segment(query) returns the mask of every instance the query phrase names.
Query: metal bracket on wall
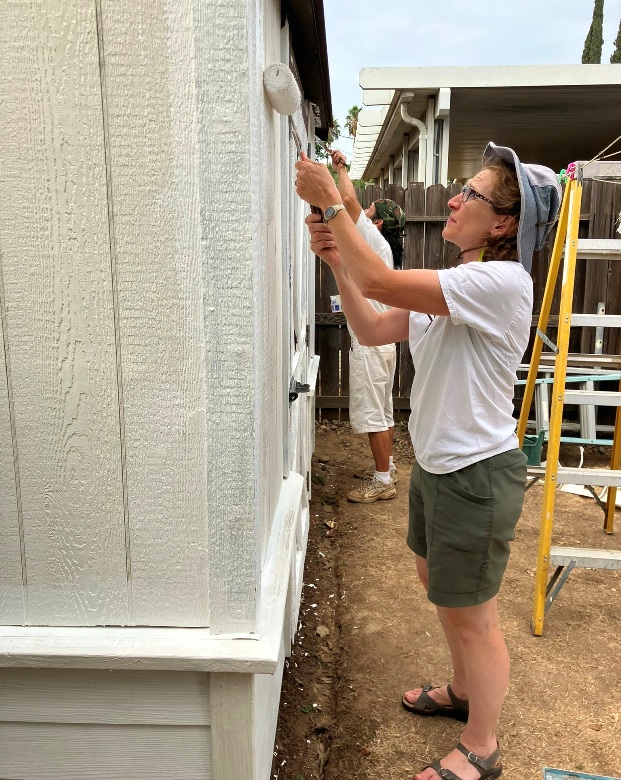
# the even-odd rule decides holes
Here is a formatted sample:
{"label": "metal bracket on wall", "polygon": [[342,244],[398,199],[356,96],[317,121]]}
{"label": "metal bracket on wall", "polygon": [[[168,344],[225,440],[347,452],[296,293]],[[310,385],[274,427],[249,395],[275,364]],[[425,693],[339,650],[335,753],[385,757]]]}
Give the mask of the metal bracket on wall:
{"label": "metal bracket on wall", "polygon": [[290,383],[289,390],[289,402],[290,404],[298,398],[299,393],[306,393],[310,391],[310,384],[303,384],[292,378]]}

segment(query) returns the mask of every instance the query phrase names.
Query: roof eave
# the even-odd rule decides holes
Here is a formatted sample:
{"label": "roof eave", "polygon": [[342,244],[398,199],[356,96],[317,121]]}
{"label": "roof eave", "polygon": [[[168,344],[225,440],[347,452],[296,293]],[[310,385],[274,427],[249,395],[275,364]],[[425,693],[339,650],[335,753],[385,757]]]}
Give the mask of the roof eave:
{"label": "roof eave", "polygon": [[316,104],[319,110],[320,124],[316,129],[316,133],[321,139],[327,140],[328,131],[333,122],[324,10],[322,0],[283,0],[283,11],[289,21],[291,45],[302,85],[305,98]]}

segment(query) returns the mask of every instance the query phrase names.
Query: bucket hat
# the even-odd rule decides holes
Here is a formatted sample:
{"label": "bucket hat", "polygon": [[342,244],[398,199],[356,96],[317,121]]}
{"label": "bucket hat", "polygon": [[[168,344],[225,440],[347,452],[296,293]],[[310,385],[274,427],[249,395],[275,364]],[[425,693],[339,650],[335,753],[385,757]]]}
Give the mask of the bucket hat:
{"label": "bucket hat", "polygon": [[383,227],[388,230],[395,229],[404,229],[406,222],[406,216],[402,209],[394,200],[388,199],[379,199],[374,201],[375,208],[378,218],[383,220]]}
{"label": "bucket hat", "polygon": [[531,273],[533,252],[541,248],[555,223],[561,203],[561,187],[554,171],[546,166],[522,163],[513,149],[489,142],[483,154],[483,164],[487,165],[499,158],[515,168],[517,175],[521,197],[521,208],[517,235],[518,257],[525,269]]}

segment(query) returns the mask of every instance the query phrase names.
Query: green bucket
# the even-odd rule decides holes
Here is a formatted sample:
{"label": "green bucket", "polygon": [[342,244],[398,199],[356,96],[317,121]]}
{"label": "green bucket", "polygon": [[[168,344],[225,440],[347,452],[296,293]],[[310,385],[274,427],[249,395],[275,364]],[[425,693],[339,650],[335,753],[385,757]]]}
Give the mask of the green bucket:
{"label": "green bucket", "polygon": [[541,453],[546,431],[541,430],[538,435],[525,435],[523,440],[522,451],[527,455],[527,465],[532,466],[537,466],[541,465]]}

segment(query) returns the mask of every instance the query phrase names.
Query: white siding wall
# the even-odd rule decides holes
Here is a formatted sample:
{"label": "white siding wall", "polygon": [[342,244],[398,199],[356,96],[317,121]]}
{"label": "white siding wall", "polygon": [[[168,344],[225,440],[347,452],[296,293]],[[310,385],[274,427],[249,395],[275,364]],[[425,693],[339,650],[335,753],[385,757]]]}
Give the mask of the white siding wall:
{"label": "white siding wall", "polygon": [[[5,371],[0,379],[0,542],[0,551],[2,555],[3,564],[0,568],[0,624],[22,624],[25,619],[25,608],[24,601],[25,589],[22,582],[22,564],[23,554],[20,537],[20,515],[18,507],[17,465],[13,448],[12,414],[8,389],[10,385],[10,364],[6,360]],[[4,347],[4,337],[5,323],[0,321],[0,354],[6,354]],[[2,279],[0,273],[0,307],[4,296],[2,292]]]}
{"label": "white siding wall", "polygon": [[63,625],[134,624],[208,625],[205,417],[205,353],[195,77],[191,2],[71,2],[52,7],[45,3],[16,3],[3,7],[0,132],[5,170],[0,191],[4,349],[9,369],[0,406],[3,441],[0,469],[4,511],[1,538],[8,565],[3,571],[0,603],[5,622],[23,622],[20,584],[27,583],[26,623]]}
{"label": "white siding wall", "polygon": [[[257,108],[261,123],[262,153],[258,155],[262,168],[260,180],[260,222],[263,245],[263,260],[257,271],[255,283],[260,290],[263,301],[262,324],[260,331],[260,353],[263,357],[256,379],[261,416],[265,423],[258,462],[258,481],[267,487],[262,496],[261,516],[261,560],[263,561],[268,542],[283,475],[289,473],[283,461],[286,435],[283,426],[283,417],[288,404],[284,365],[287,355],[282,349],[283,333],[288,333],[288,322],[283,318],[284,302],[287,298],[284,270],[287,260],[282,233],[283,229],[281,207],[284,191],[281,173],[283,164],[283,148],[286,152],[288,118],[279,116],[271,107],[261,84]],[[280,3],[273,0],[266,0],[257,6],[257,13],[262,15],[263,41],[257,46],[262,70],[274,62],[283,61],[283,52],[288,49],[288,33],[280,30]]]}
{"label": "white siding wall", "polygon": [[244,0],[196,0],[195,8],[198,103],[200,107],[198,144],[201,150],[201,181],[206,370],[207,458],[215,473],[208,483],[209,531],[210,625],[214,633],[251,630],[255,627],[259,602],[258,583],[260,565],[259,538],[261,495],[256,476],[264,455],[263,442],[267,421],[263,416],[263,384],[256,382],[263,366],[260,336],[265,304],[263,291],[257,281],[262,276],[265,258],[262,179],[263,133],[259,108],[262,101],[261,66],[258,41],[262,39],[261,5]]}
{"label": "white siding wall", "polygon": [[[35,2],[3,4],[0,28],[0,139],[3,170],[0,186],[0,244],[3,284],[4,349],[10,360],[10,381],[0,407],[11,407],[15,439],[2,439],[3,454],[16,446],[19,484],[19,526],[24,539],[24,580],[27,584],[27,621],[33,623],[90,624],[127,621],[127,579],[114,326],[101,95],[94,3],[66,2],[56,6]],[[0,534],[9,561],[15,562],[20,554],[14,527],[10,537]],[[3,575],[4,605],[10,592],[14,606],[20,603],[16,590],[21,582],[14,571],[8,583]],[[9,502],[7,521],[11,523],[11,478],[3,476],[1,504]]]}
{"label": "white siding wall", "polygon": [[209,477],[205,435],[205,373],[198,131],[193,30],[191,0],[121,2],[101,0],[100,46],[103,78],[105,136],[109,175],[113,278],[116,298],[123,447],[130,575],[131,622],[140,625],[208,625],[207,517],[206,494]]}
{"label": "white siding wall", "polygon": [[272,111],[261,84],[265,65],[289,58],[288,30],[280,27],[280,4],[275,0],[98,0],[92,4],[69,0],[53,7],[41,1],[5,5],[0,26],[0,141],[4,170],[0,188],[0,306],[6,371],[0,386],[0,488],[2,492],[0,620],[10,623],[87,626],[105,624],[209,626],[214,633],[254,631],[260,602],[259,582],[284,474],[308,469],[309,407],[304,396],[288,405],[290,376],[306,382],[309,269],[303,205],[293,194],[296,147],[308,144],[301,113],[292,122]]}
{"label": "white siding wall", "polygon": [[[295,197],[293,164],[309,137],[300,111],[292,120],[275,114],[262,91],[264,66],[289,59],[288,29],[281,29],[279,0],[73,0],[4,4],[0,18],[0,151],[0,349],[6,365],[0,387],[0,623],[61,626],[148,625],[209,627],[211,635],[279,631],[280,653],[274,674],[0,669],[0,777],[10,780],[144,777],[261,780],[269,776],[283,665],[296,625],[309,520],[305,491],[292,469],[307,477],[312,439],[312,404],[305,395],[288,404],[289,379],[307,380],[310,355],[306,339],[313,279],[302,203]],[[84,648],[93,647],[94,630],[84,629]],[[48,663],[43,646],[35,665]]]}
{"label": "white siding wall", "polygon": [[81,670],[0,670],[0,777],[7,780],[83,780],[87,777],[96,780],[124,780],[128,777],[147,780],[209,780],[212,776],[210,675],[172,672],[104,672]]}
{"label": "white siding wall", "polygon": [[130,778],[173,780],[263,780],[269,779],[284,659],[283,645],[276,675],[263,675],[71,670],[0,670],[0,776],[5,780],[79,780],[126,780]]}

